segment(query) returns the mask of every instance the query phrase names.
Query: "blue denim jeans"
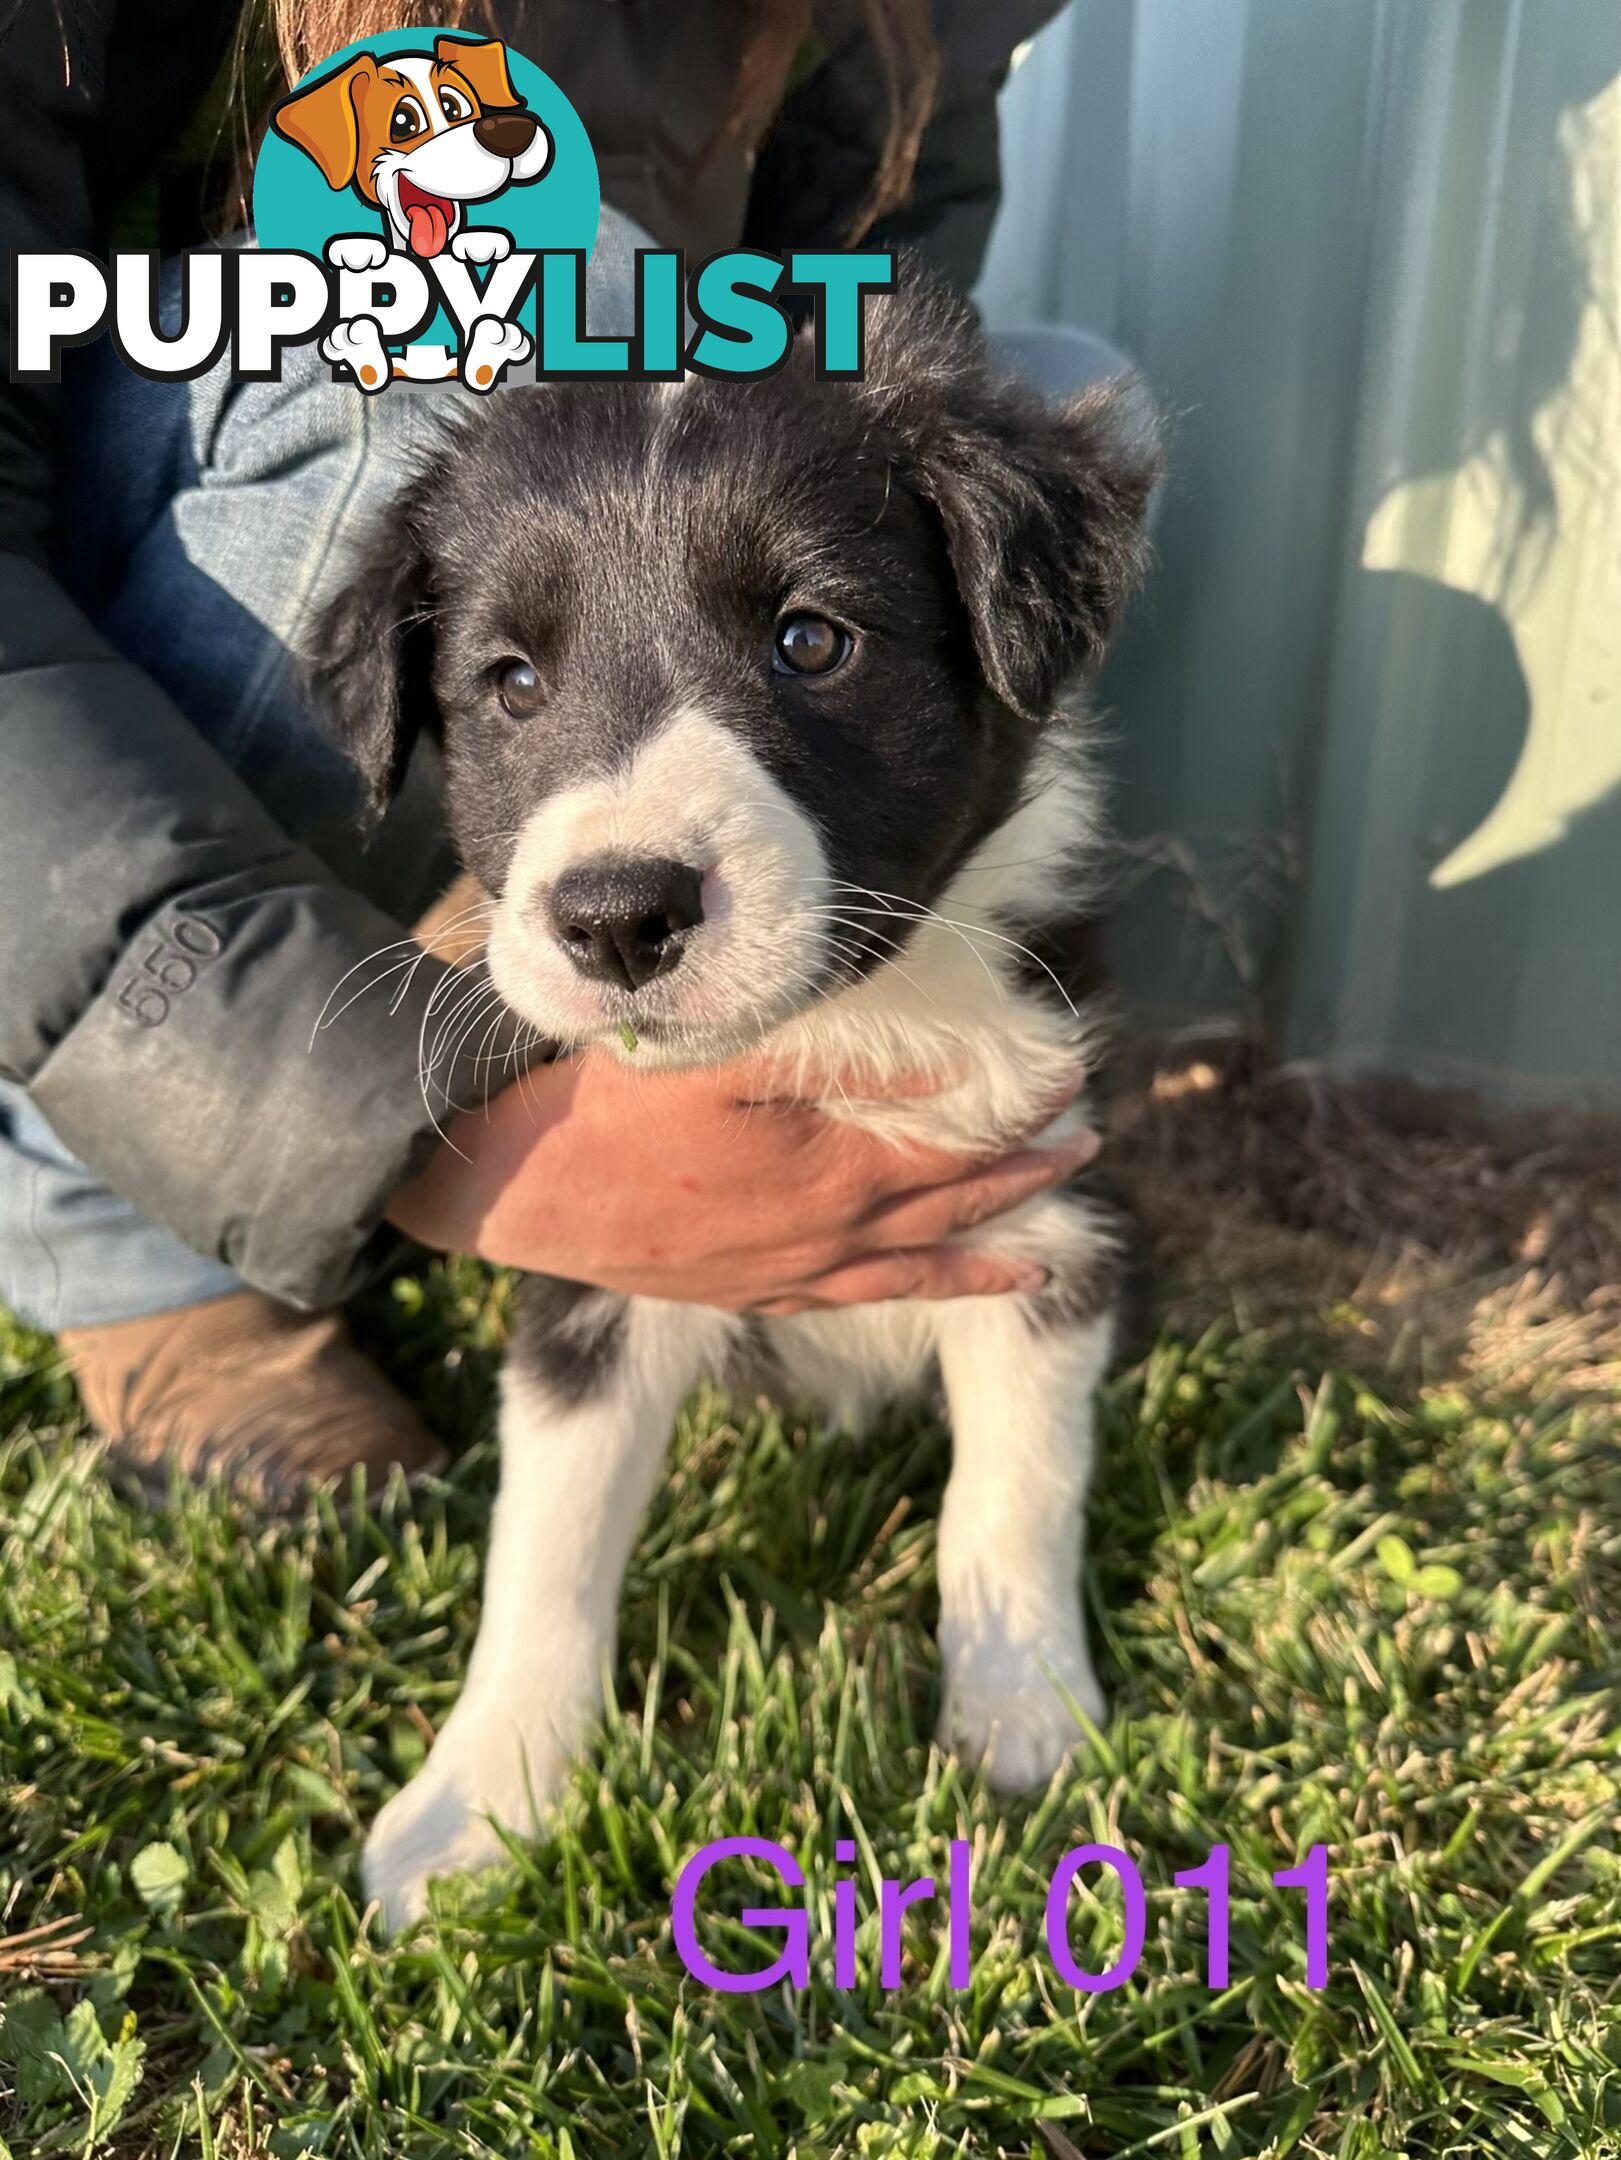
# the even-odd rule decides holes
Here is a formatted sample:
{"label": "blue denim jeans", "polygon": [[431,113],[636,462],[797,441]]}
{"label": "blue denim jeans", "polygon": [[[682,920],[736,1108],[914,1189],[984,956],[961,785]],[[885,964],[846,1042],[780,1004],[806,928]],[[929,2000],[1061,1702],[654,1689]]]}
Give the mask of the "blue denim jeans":
{"label": "blue denim jeans", "polygon": [[[223,366],[188,384],[160,384],[128,372],[105,344],[86,350],[74,383],[63,492],[64,576],[110,641],[161,684],[292,835],[312,846],[342,879],[407,923],[429,904],[451,874],[431,752],[415,761],[399,800],[370,844],[359,840],[357,781],[300,697],[293,659],[342,577],[351,544],[434,438],[457,389],[396,384],[375,398],[337,381],[312,347],[287,353],[281,383],[232,383]],[[0,1303],[45,1329],[100,1325],[214,1298],[244,1286],[231,1272],[150,1223],[67,1152],[20,1088],[0,1082]],[[634,249],[649,242],[630,222],[606,208],[587,280],[588,327],[605,335],[633,330]]]}

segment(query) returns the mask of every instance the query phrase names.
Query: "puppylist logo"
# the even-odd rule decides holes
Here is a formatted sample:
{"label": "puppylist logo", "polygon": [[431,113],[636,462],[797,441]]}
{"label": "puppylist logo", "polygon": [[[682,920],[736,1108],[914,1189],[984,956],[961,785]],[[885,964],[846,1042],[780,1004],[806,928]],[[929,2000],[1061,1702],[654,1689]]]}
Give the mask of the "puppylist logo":
{"label": "puppylist logo", "polygon": [[275,108],[255,172],[254,225],[262,246],[316,255],[338,273],[337,318],[321,337],[321,353],[371,393],[397,378],[461,378],[471,389],[487,390],[533,351],[533,334],[519,319],[528,264],[548,246],[584,256],[595,240],[599,210],[595,161],[583,127],[549,79],[499,41],[407,32],[346,49],[306,76]]}
{"label": "puppylist logo", "polygon": [[154,379],[190,380],[228,358],[238,380],[279,380],[286,350],[314,343],[339,376],[372,396],[401,381],[457,381],[480,395],[513,378],[678,380],[689,371],[740,380],[769,373],[785,361],[794,332],[788,297],[813,328],[817,369],[826,378],[861,374],[865,296],[894,285],[893,255],[883,251],[723,252],[689,267],[678,249],[645,248],[635,258],[635,327],[629,338],[591,335],[585,319],[585,269],[596,239],[601,203],[595,155],[583,124],[562,91],[538,66],[503,42],[472,34],[394,31],[339,50],[313,69],[276,105],[255,167],[253,245],[189,251],[178,264],[178,296],[165,303],[155,252],[121,250],[105,264],[77,250],[19,251],[12,260],[10,377],[15,381],[57,381],[63,352],[106,333],[127,366]]}

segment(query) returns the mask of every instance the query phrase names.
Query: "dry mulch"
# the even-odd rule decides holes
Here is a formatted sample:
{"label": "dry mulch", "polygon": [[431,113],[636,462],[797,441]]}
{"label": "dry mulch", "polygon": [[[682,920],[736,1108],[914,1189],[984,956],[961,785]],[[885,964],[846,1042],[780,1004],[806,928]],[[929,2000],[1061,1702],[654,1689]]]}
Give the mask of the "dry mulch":
{"label": "dry mulch", "polygon": [[1313,1068],[1275,1066],[1247,1041],[1125,1047],[1117,1060],[1106,1156],[1145,1233],[1158,1315],[1184,1327],[1229,1317],[1244,1326],[1299,1325],[1304,1315],[1358,1367],[1414,1369],[1426,1380],[1467,1377],[1537,1393],[1553,1385],[1621,1395],[1621,1121],[1565,1112],[1494,1114],[1471,1099],[1394,1084],[1336,1080]]}

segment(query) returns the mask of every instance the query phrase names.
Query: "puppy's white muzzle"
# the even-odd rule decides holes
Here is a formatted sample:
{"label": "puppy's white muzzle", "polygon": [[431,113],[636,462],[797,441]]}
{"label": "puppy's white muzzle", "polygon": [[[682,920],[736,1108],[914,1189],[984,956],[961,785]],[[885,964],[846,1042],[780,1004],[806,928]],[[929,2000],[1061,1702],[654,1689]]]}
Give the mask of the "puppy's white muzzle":
{"label": "puppy's white muzzle", "polygon": [[519,835],[492,928],[488,957],[493,982],[507,1004],[552,1041],[613,1044],[626,1023],[643,1039],[651,1062],[707,1062],[745,1047],[804,1005],[825,983],[830,949],[824,927],[830,873],[813,825],[735,734],[697,711],[678,711],[620,770],[557,794],[532,815]]}

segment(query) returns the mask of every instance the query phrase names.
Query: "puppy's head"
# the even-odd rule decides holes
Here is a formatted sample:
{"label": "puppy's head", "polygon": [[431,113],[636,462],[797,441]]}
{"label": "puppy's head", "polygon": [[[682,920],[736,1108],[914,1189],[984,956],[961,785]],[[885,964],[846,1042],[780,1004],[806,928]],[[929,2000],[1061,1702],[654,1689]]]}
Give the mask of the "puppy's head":
{"label": "puppy's head", "polygon": [[314,161],[333,190],[353,188],[363,201],[383,212],[402,245],[427,258],[442,251],[459,220],[461,204],[488,200],[512,183],[538,180],[551,162],[551,138],[534,114],[523,107],[511,79],[505,47],[495,40],[440,36],[431,52],[380,57],[366,52],[284,98],[272,113],[272,127]]}
{"label": "puppy's head", "polygon": [[1024,797],[1033,760],[1065,687],[1096,662],[1143,557],[1142,520],[1155,466],[1134,400],[1105,387],[1058,409],[988,369],[968,311],[912,278],[872,310],[864,381],[817,382],[808,349],[763,381],[511,388],[456,435],[388,517],[323,627],[319,683],[338,734],[384,803],[419,728],[441,737],[450,815],[464,859],[497,901],[488,960],[504,999],[552,1040],[613,1043],[628,1024],[648,1058],[705,1063],[731,1053],[899,950],[914,906],[928,903]]}

